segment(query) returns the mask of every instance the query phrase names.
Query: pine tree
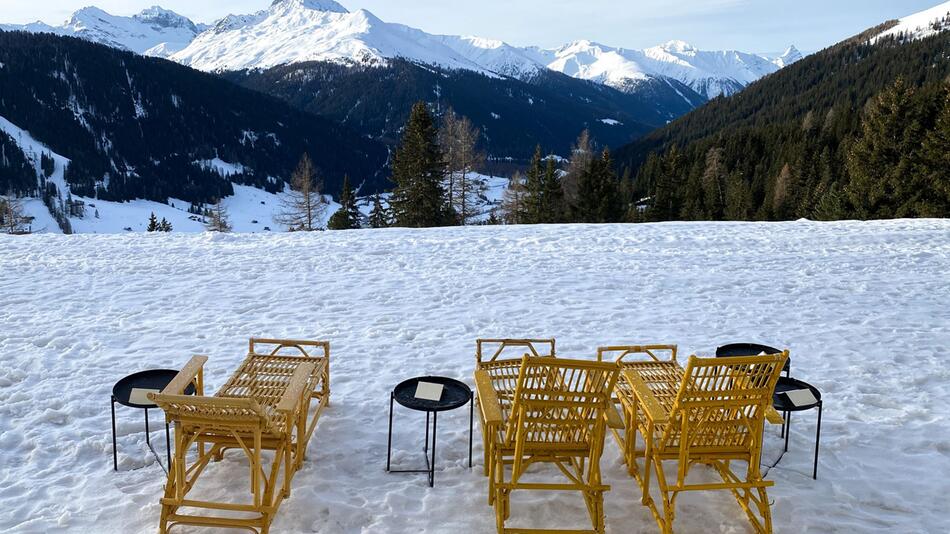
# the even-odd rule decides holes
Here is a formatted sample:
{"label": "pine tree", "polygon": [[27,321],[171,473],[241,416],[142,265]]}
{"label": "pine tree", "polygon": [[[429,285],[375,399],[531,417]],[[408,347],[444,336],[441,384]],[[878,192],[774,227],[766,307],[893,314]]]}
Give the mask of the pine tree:
{"label": "pine tree", "polygon": [[728,220],[744,221],[750,218],[752,207],[752,198],[751,191],[746,181],[738,171],[733,171],[727,179],[726,188],[726,195],[725,218]]}
{"label": "pine tree", "polygon": [[546,191],[544,177],[544,171],[542,165],[542,153],[540,145],[537,145],[535,152],[525,178],[524,215],[521,224],[536,224],[545,222],[547,206],[545,204]]}
{"label": "pine tree", "polygon": [[395,226],[420,228],[439,226],[451,223],[453,218],[445,200],[445,193],[441,184],[444,170],[442,154],[437,142],[437,131],[424,102],[419,102],[413,108],[400,143],[394,155],[392,180],[396,185],[390,200]]}
{"label": "pine tree", "polygon": [[582,174],[578,183],[577,200],[573,207],[573,218],[575,222],[590,223],[601,223],[618,222],[623,218],[624,214],[616,176],[609,151],[605,149],[600,158],[596,158],[591,161],[586,171]]}
{"label": "pine tree", "polygon": [[851,179],[847,189],[847,193],[860,218],[887,218],[897,216],[899,207],[914,193],[913,174],[916,153],[923,140],[923,133],[918,112],[914,105],[915,90],[899,78],[896,83],[868,103],[862,119],[861,136],[852,144],[848,159],[848,168]]}
{"label": "pine tree", "polygon": [[787,219],[791,213],[789,207],[791,203],[790,199],[793,186],[794,178],[790,165],[787,162],[782,168],[773,185],[772,202],[772,211],[776,219]]}
{"label": "pine tree", "polygon": [[725,204],[725,182],[727,171],[724,161],[724,149],[717,147],[709,149],[706,155],[705,167],[701,181],[703,190],[704,208],[706,217],[713,220],[718,220],[722,218]]}
{"label": "pine tree", "polygon": [[348,175],[345,175],[340,196],[340,207],[331,217],[328,223],[328,228],[332,230],[342,230],[357,229],[361,227],[360,221],[361,215],[356,203],[356,195],[350,184]]}
{"label": "pine tree", "polygon": [[216,199],[208,210],[205,225],[207,230],[213,232],[219,232],[226,233],[232,230],[229,220],[227,211],[223,204],[223,200]]}
{"label": "pine tree", "polygon": [[147,228],[147,232],[154,232],[159,231],[159,223],[153,211],[150,215],[148,224]]}
{"label": "pine tree", "polygon": [[170,232],[172,231],[172,227],[171,223],[166,220],[167,219],[163,217],[161,221],[159,222],[158,227],[158,231],[163,232]]}
{"label": "pine tree", "polygon": [[543,194],[544,198],[543,203],[545,210],[541,222],[548,223],[557,223],[564,222],[565,216],[565,212],[564,197],[560,175],[554,158],[547,158],[543,180],[544,184]]}
{"label": "pine tree", "polygon": [[373,228],[384,228],[390,226],[389,216],[387,210],[383,207],[380,194],[377,192],[374,197],[373,206],[369,219],[370,226]]}
{"label": "pine tree", "polygon": [[313,164],[308,154],[305,153],[298,164],[291,177],[290,190],[280,196],[280,210],[274,217],[275,221],[284,226],[290,231],[313,231],[320,230],[324,214],[327,208],[327,204],[320,191],[320,187]]}
{"label": "pine tree", "polygon": [[929,131],[922,145],[919,166],[915,173],[919,178],[921,182],[914,200],[913,214],[924,217],[950,217],[950,84],[944,88],[944,93],[942,109],[933,129]]}

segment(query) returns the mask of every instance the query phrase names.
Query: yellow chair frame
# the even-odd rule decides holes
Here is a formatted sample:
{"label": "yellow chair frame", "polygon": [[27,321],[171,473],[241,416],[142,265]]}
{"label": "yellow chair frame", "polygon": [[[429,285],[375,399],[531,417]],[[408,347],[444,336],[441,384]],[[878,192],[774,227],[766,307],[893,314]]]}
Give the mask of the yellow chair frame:
{"label": "yellow chair frame", "polygon": [[[770,534],[772,530],[771,513],[766,488],[775,483],[763,479],[759,470],[762,446],[763,427],[772,405],[772,393],[788,355],[787,350],[781,354],[730,358],[699,358],[691,355],[685,370],[677,373],[677,366],[664,365],[659,372],[648,361],[641,367],[625,366],[618,383],[617,393],[625,409],[625,439],[618,439],[629,469],[642,488],[642,504],[650,508],[663,534],[671,534],[675,513],[675,498],[683,491],[730,490],[746,513],[756,532]],[[691,467],[696,464],[710,465],[720,476],[722,483],[687,483],[686,478]],[[655,474],[662,501],[661,511],[650,494],[651,474]],[[676,481],[668,481],[662,466],[668,461],[677,462]],[[731,463],[739,461],[747,465],[744,478],[733,471]],[[636,432],[642,437],[644,449],[636,448]],[[645,461],[642,471],[637,461],[640,457]]]}
{"label": "yellow chair frame", "polygon": [[[492,429],[487,435],[486,447],[492,455],[489,467],[489,503],[495,507],[497,533],[502,534],[531,532],[542,533],[588,533],[603,534],[605,527],[603,496],[611,488],[601,482],[600,462],[609,414],[614,412],[610,397],[620,371],[614,363],[531,357],[526,355],[522,358],[510,408],[505,410],[487,370],[476,370],[475,377],[480,413],[487,428]],[[510,516],[510,495],[514,490],[580,491],[587,507],[593,529],[583,530],[506,528],[505,524]],[[522,480],[529,467],[540,464],[553,464],[566,479],[566,483],[526,482]]]}
{"label": "yellow chair frame", "polygon": [[[498,339],[476,339],[476,371],[483,371],[488,375],[491,386],[501,403],[503,415],[510,409],[523,356],[542,358],[556,358],[556,340],[552,338],[530,339],[500,338]],[[481,429],[484,447],[483,474],[488,475],[492,456],[490,446],[493,441],[491,437],[498,429],[487,423],[484,414],[480,413]]]}
{"label": "yellow chair frame", "polygon": [[[171,527],[179,524],[213,527],[242,528],[266,534],[283,499],[290,496],[291,480],[304,461],[307,445],[322,411],[329,401],[329,343],[323,342],[286,340],[250,339],[247,358],[214,397],[204,397],[203,367],[207,360],[206,356],[194,356],[160,394],[151,393],[148,397],[166,412],[166,420],[174,424],[174,453],[161,503],[160,534],[166,534]],[[188,495],[209,462],[221,460],[228,449],[241,449],[249,459],[251,503],[238,503],[189,499]],[[262,456],[264,450],[274,452],[269,467]],[[196,396],[183,395],[190,383],[196,386]],[[183,513],[182,509],[213,511],[218,514]],[[188,450],[197,449],[194,459],[189,466]],[[270,346],[272,350],[258,353],[259,345]],[[293,349],[294,354],[281,353],[285,349]]]}

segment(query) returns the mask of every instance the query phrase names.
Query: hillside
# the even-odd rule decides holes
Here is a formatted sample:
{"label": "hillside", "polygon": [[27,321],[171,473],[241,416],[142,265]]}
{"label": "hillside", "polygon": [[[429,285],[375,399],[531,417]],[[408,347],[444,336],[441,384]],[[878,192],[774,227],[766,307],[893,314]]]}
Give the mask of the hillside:
{"label": "hillside", "polygon": [[[618,165],[631,169],[636,176],[637,195],[651,207],[649,218],[758,219],[917,216],[947,216],[950,201],[939,184],[950,181],[946,170],[930,173],[918,151],[945,111],[946,81],[950,75],[950,34],[943,32],[918,40],[884,36],[871,45],[871,38],[894,26],[893,22],[810,56],[728,98],[719,98],[615,152]],[[895,154],[888,166],[903,166],[904,184],[884,184],[885,177],[873,178],[873,187],[888,191],[886,205],[860,200],[861,192],[853,189],[854,174],[861,172],[861,159],[852,155],[857,143],[870,144],[877,127],[872,125],[875,118],[892,123],[899,131],[892,134],[903,140],[890,149],[906,153],[907,159]],[[902,107],[887,109],[891,101],[900,101]],[[727,213],[729,204],[736,208]]]}
{"label": "hillside", "polygon": [[636,94],[626,94],[612,88],[548,71],[538,72],[529,83],[511,78],[490,76],[467,70],[450,70],[421,65],[405,60],[391,60],[384,66],[364,66],[331,62],[298,63],[260,71],[253,70],[221,74],[226,78],[241,85],[282,98],[303,110],[334,119],[355,130],[388,143],[396,141],[413,104],[420,100],[428,102],[434,110],[444,110],[450,106],[473,121],[482,131],[484,148],[493,156],[529,159],[538,143],[547,151],[567,155],[572,141],[587,127],[599,142],[611,146],[622,145],[692,109],[705,100],[683,84],[670,80],[646,80]]}
{"label": "hillside", "polygon": [[[7,165],[0,165],[0,191],[32,196],[51,194],[45,179],[60,176],[65,181],[51,191],[61,201],[69,194],[110,200],[147,199],[165,203],[171,197],[190,202],[206,202],[232,193],[231,181],[273,191],[279,191],[304,152],[313,157],[328,192],[336,193],[346,172],[372,190],[385,185],[386,148],[332,121],[304,113],[276,99],[237,86],[219,78],[164,60],[144,57],[75,38],[0,31],[0,116],[8,126],[0,137]],[[45,169],[41,159],[55,160]]]}

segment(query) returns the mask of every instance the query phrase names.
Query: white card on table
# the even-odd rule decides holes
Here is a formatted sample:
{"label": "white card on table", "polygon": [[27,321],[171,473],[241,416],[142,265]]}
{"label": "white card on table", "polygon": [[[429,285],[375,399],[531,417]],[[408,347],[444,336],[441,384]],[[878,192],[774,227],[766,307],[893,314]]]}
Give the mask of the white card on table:
{"label": "white card on table", "polygon": [[133,388],[131,391],[129,401],[134,404],[143,405],[155,404],[146,396],[150,393],[160,393],[160,390],[156,389]]}
{"label": "white card on table", "polygon": [[417,389],[415,394],[415,398],[436,401],[440,401],[444,387],[442,384],[438,384],[426,382],[419,382],[417,385]]}
{"label": "white card on table", "polygon": [[786,391],[785,393],[794,406],[803,406],[817,403],[817,400],[813,394],[809,389],[800,389],[796,390]]}

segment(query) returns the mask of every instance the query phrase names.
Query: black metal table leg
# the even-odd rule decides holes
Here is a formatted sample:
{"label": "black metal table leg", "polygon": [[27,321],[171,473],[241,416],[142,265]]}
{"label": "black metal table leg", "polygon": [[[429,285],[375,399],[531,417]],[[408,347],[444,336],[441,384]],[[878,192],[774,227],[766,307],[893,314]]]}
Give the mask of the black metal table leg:
{"label": "black metal table leg", "polygon": [[472,393],[470,397],[470,417],[469,440],[469,462],[468,464],[469,468],[472,468],[472,458],[473,440],[472,435],[473,431],[474,409],[474,393]]}
{"label": "black metal table leg", "polygon": [[388,440],[387,453],[386,472],[390,471],[391,463],[391,455],[392,433],[393,409],[394,400],[394,396],[391,392],[389,416],[389,423]]}
{"label": "black metal table leg", "polygon": [[424,449],[424,453],[428,453],[429,431],[430,412],[426,411],[426,424],[425,429],[426,431]]}
{"label": "black metal table leg", "polygon": [[818,415],[816,435],[815,453],[814,462],[813,475],[813,479],[816,480],[817,478],[817,473],[818,459],[820,440],[821,429],[822,409],[822,403],[823,402],[819,401],[818,406]]}
{"label": "black metal table leg", "polygon": [[[433,422],[432,437],[432,446],[431,450],[432,458],[430,465],[430,471],[429,482],[430,488],[434,486],[435,465],[436,445],[437,412],[433,412],[432,417]],[[427,427],[428,430],[428,424]]]}
{"label": "black metal table leg", "polygon": [[150,441],[150,432],[149,425],[148,412],[148,408],[144,409],[145,415],[145,427],[146,439],[147,445],[151,446]]}
{"label": "black metal table leg", "polygon": [[786,452],[788,451],[788,447],[790,432],[791,416],[791,412],[786,412],[787,414],[786,422],[785,427],[785,440],[784,451]]}
{"label": "black metal table leg", "polygon": [[117,444],[116,435],[115,412],[115,397],[111,395],[111,411],[112,433],[113,450],[114,466],[114,470],[117,471]]}

